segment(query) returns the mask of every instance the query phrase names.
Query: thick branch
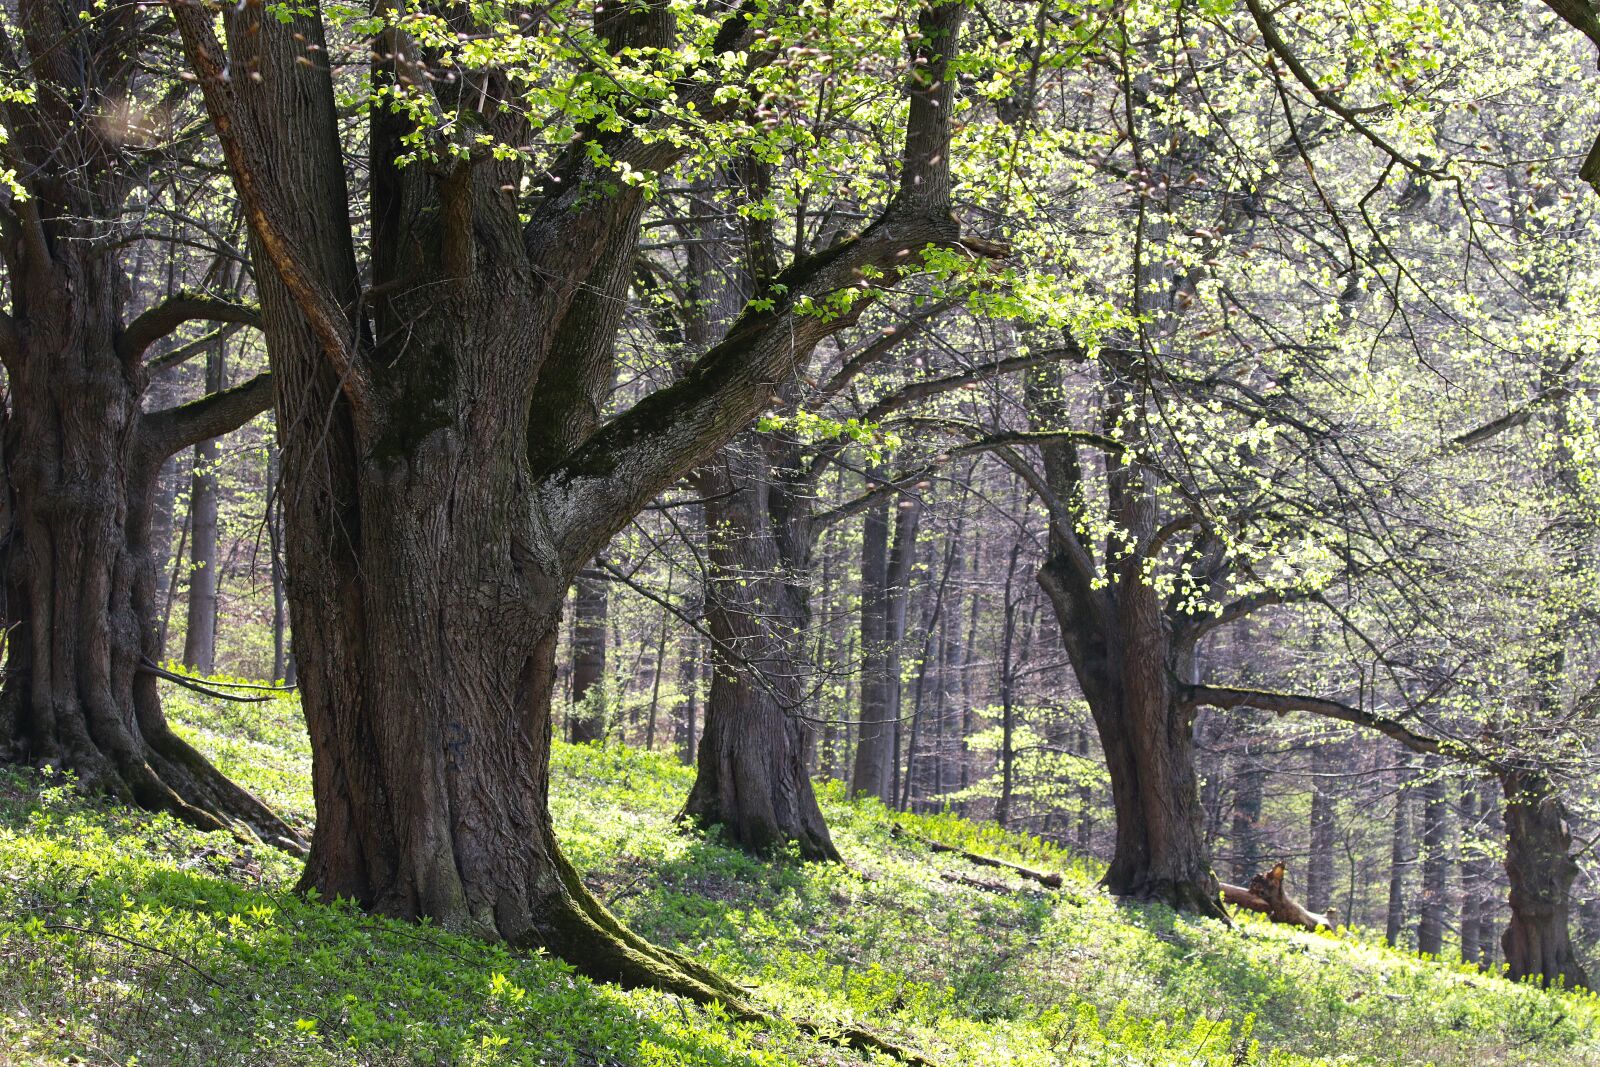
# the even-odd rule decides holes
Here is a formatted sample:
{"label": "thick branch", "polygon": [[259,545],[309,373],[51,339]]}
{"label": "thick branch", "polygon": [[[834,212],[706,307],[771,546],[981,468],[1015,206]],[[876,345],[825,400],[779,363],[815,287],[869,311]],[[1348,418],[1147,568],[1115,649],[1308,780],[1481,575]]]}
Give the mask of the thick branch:
{"label": "thick branch", "polygon": [[183,325],[194,320],[236,324],[258,328],[262,325],[259,306],[226,297],[205,293],[184,291],[173,295],[136,317],[123,333],[118,344],[118,355],[127,364],[140,361],[150,346]]}
{"label": "thick branch", "polygon": [[273,405],[273,380],[270,373],[262,373],[241,384],[181,405],[150,413],[143,419],[143,445],[158,461],[198,443],[228,434]]}
{"label": "thick branch", "polygon": [[[194,0],[169,0],[168,6],[179,30],[188,62],[194,72],[259,251],[282,282],[337,375],[357,425],[372,423],[370,376],[361,356],[356,332],[337,292],[319,278],[297,240],[306,221],[292,209],[292,200],[276,185],[273,158],[290,158],[302,148],[269,150],[267,138],[249,111],[240,104],[228,65],[214,31],[212,10]],[[272,18],[254,24],[260,34],[284,35],[290,30]],[[272,77],[292,77],[290,73],[274,69]]]}
{"label": "thick branch", "polygon": [[[652,394],[595,433],[544,479],[538,496],[568,568],[580,565],[649,500],[732,438],[776,398],[781,385],[822,339],[854,322],[877,294],[867,275],[874,270],[892,281],[926,247],[955,247],[962,243],[959,225],[950,212],[948,179],[950,120],[945,79],[951,51],[964,14],[963,4],[929,4],[920,15],[905,151],[905,173],[922,177],[905,185],[884,214],[856,238],[799,260],[776,279],[771,291],[782,296],[773,308],[749,308],[724,338],[693,365],[680,382]],[[942,197],[928,195],[942,187]]]}

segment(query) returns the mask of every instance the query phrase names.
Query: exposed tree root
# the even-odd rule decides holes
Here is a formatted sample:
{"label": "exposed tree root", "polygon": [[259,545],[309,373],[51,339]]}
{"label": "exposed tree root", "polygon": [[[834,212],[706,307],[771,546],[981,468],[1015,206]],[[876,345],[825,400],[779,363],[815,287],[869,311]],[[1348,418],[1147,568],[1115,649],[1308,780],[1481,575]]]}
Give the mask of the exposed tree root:
{"label": "exposed tree root", "polygon": [[556,857],[569,906],[556,932],[559,943],[545,946],[594,980],[616,983],[626,988],[648,988],[680,996],[700,1005],[717,1004],[737,1021],[771,1024],[786,1020],[805,1034],[858,1051],[883,1053],[915,1067],[938,1067],[931,1060],[864,1027],[824,1023],[802,1018],[789,1019],[757,1005],[747,990],[681,953],[648,942],[616,918],[590,893],[568,861],[557,850]]}

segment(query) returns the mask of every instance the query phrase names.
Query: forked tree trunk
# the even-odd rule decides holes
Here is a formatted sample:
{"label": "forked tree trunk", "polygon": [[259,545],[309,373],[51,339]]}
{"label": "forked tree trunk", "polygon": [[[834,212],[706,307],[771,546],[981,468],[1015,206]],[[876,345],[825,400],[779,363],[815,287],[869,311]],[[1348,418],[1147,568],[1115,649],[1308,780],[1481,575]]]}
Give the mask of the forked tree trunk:
{"label": "forked tree trunk", "polygon": [[1534,979],[1542,985],[1563,985],[1569,988],[1588,988],[1589,981],[1570,940],[1571,887],[1579,869],[1571,854],[1571,838],[1565,807],[1546,779],[1536,773],[1511,771],[1501,776],[1505,795],[1506,871],[1510,881],[1510,921],[1502,941],[1508,972],[1513,979]]}
{"label": "forked tree trunk", "polygon": [[[643,198],[587,151],[597,140],[654,171],[671,165],[678,148],[591,130],[556,162],[540,199],[519,203],[520,162],[493,154],[411,167],[396,163],[417,131],[405,116],[371,108],[371,287],[361,291],[333,87],[326,66],[301,61],[327,44],[315,13],[269,18],[261,5],[224,8],[230,55],[223,55],[207,8],[180,2],[171,7],[249,219],[280,410],[290,602],[311,748],[318,821],[302,884],[396,916],[429,917],[444,927],[550,950],[593,977],[655,987],[752,1012],[738,987],[628,931],[586,890],[556,844],[547,801],[555,649],[564,593],[587,561],[652,498],[710,457],[766,406],[793,369],[793,355],[849,323],[796,314],[794,308],[851,284],[865,268],[889,269],[908,248],[950,240],[947,132],[954,88],[932,48],[947,48],[964,12],[956,3],[923,9],[909,114],[905,175],[894,209],[862,236],[788,269],[771,307],[754,308],[675,385],[658,391],[594,431],[594,388],[607,379]],[[666,3],[605,8],[597,30],[616,45],[675,43]],[[408,42],[393,32],[375,42],[374,82],[418,86]],[[738,12],[715,41],[718,50],[751,52],[761,23]],[[525,144],[521,115],[489,108],[481,115],[488,137]],[[490,98],[515,92],[501,71],[472,72]]]}
{"label": "forked tree trunk", "polygon": [[1225,918],[1203,831],[1203,817],[1195,771],[1191,716],[1175,699],[1166,666],[1172,661],[1171,636],[1161,616],[1156,593],[1139,582],[1127,588],[1130,595],[1115,597],[1088,588],[1074,569],[1050,558],[1039,572],[1039,581],[1049,597],[1073,667],[1091,711],[1105,757],[1116,820],[1114,853],[1102,883],[1117,896],[1162,902],[1180,910]]}
{"label": "forked tree trunk", "polygon": [[694,784],[683,814],[701,826],[721,826],[735,844],[760,853],[794,843],[805,859],[839,860],[816,799],[807,766],[809,725],[803,717],[809,697],[803,647],[810,624],[808,576],[810,537],[803,495],[790,493],[780,477],[772,477],[767,449],[784,447],[783,442],[751,433],[732,443],[706,475],[708,555],[706,615],[711,642],[712,674]]}
{"label": "forked tree trunk", "polygon": [[[267,840],[298,849],[297,836],[270,811],[223,776],[169,728],[153,676],[141,666],[160,655],[156,566],[149,543],[160,464],[190,441],[178,439],[168,412],[152,425],[141,412],[144,369],[120,356],[122,283],[113,257],[80,235],[63,235],[46,264],[23,252],[27,268],[11,271],[15,345],[8,359],[11,415],[4,449],[15,520],[4,561],[16,597],[10,605],[5,682],[0,698],[0,744],[11,759],[74,771],[82,787],[176,815],[202,829],[247,828]],[[270,386],[254,388],[236,422],[268,406]]]}

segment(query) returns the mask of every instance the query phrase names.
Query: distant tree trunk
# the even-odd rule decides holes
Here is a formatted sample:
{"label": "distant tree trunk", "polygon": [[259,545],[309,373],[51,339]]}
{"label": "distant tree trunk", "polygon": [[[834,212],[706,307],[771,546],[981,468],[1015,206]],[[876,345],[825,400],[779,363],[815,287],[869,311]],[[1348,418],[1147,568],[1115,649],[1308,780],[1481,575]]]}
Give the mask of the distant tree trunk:
{"label": "distant tree trunk", "polygon": [[1307,867],[1306,903],[1311,912],[1326,913],[1332,902],[1337,831],[1337,816],[1334,793],[1328,780],[1336,765],[1339,748],[1329,741],[1313,744],[1311,755],[1311,780],[1312,790],[1309,833],[1310,851]]}
{"label": "distant tree trunk", "polygon": [[1471,839],[1479,833],[1478,782],[1468,779],[1462,783],[1459,798],[1460,822],[1460,845],[1459,850],[1462,892],[1461,897],[1460,937],[1462,961],[1473,965],[1479,961],[1485,931],[1481,889],[1476,859],[1477,850]]}
{"label": "distant tree trunk", "polygon": [[605,680],[608,632],[608,583],[601,577],[580,576],[575,583],[572,636],[572,698],[569,716],[569,740],[575,744],[603,741],[607,727],[608,703]]}
{"label": "distant tree trunk", "polygon": [[1392,828],[1390,858],[1390,874],[1385,931],[1385,940],[1391,947],[1398,944],[1407,914],[1405,891],[1406,875],[1413,861],[1410,813],[1410,786],[1411,774],[1406,765],[1408,758],[1396,774],[1395,808]]}
{"label": "distant tree trunk", "polygon": [[275,438],[268,443],[267,495],[266,527],[269,539],[270,562],[273,603],[272,631],[273,635],[273,655],[272,678],[293,686],[295,672],[289,634],[287,604],[282,555],[281,505],[278,498],[280,465],[278,448]]}
{"label": "distant tree trunk", "polygon": [[1013,596],[1013,586],[1020,549],[1020,543],[1013,545],[1010,554],[1004,590],[1000,672],[1000,694],[1002,710],[1002,734],[1000,755],[1001,771],[1001,788],[994,819],[1003,829],[1009,825],[1015,785],[1014,780],[1015,753],[1014,748],[1014,677],[1012,657],[1016,620],[1016,602]]}
{"label": "distant tree trunk", "polygon": [[[218,506],[216,468],[218,454],[217,441],[213,439],[195,445],[190,496],[190,560],[183,664],[201,674],[212,674],[215,667],[215,646],[218,618]],[[218,341],[206,355],[205,390],[208,395],[219,393],[226,385],[226,344]]]}
{"label": "distant tree trunk", "polygon": [[[943,608],[946,590],[955,565],[962,527],[959,521],[954,534],[949,540],[939,578],[931,597],[927,597],[926,609],[923,613],[920,632],[923,636],[914,691],[911,730],[907,751],[905,777],[899,803],[901,810],[910,810],[914,796],[914,780],[917,769],[919,735],[922,728],[925,693],[929,676],[941,652],[937,640],[943,628]],[[936,705],[935,717],[940,713]]]}
{"label": "distant tree trunk", "polygon": [[[892,806],[898,761],[898,722],[900,711],[900,649],[905,633],[908,585],[921,509],[914,501],[903,501],[904,506],[894,509],[887,500],[868,509],[864,522],[861,576],[861,653],[860,722],[852,787],[853,794],[873,796]],[[891,527],[890,511],[896,514]]]}
{"label": "distant tree trunk", "polygon": [[1437,757],[1429,757],[1426,762],[1428,774],[1422,786],[1423,816],[1421,899],[1418,904],[1417,948],[1419,952],[1437,956],[1442,953],[1447,904],[1449,865],[1449,831],[1445,781],[1439,772],[1441,764]]}
{"label": "distant tree trunk", "polygon": [[686,765],[693,765],[695,761],[695,752],[698,741],[697,725],[699,698],[700,659],[700,635],[695,631],[683,636],[678,646],[679,686],[683,695],[679,722],[678,749],[681,761]]}
{"label": "distant tree trunk", "polygon": [[656,653],[652,674],[652,687],[647,722],[645,745],[647,751],[654,750],[658,716],[661,682],[665,667],[668,632],[670,617],[667,612],[663,611],[660,620]]}
{"label": "distant tree trunk", "polygon": [[[1091,855],[1093,820],[1092,814],[1094,798],[1094,788],[1086,782],[1078,787],[1078,800],[1080,808],[1077,830],[1077,851],[1084,856]],[[1077,740],[1076,753],[1087,762],[1091,754],[1088,725],[1082,723],[1076,730]]]}
{"label": "distant tree trunk", "polygon": [[[1052,518],[1047,557],[1037,578],[1049,598],[1065,648],[1094,720],[1106,761],[1117,822],[1114,853],[1102,883],[1117,896],[1161,901],[1179,909],[1216,917],[1225,917],[1205,835],[1195,767],[1191,708],[1180,705],[1173,681],[1192,674],[1192,640],[1180,646],[1163,596],[1148,579],[1145,560],[1135,551],[1107,561],[1102,581],[1093,562],[1085,535],[1057,517]],[[1153,536],[1156,517],[1155,474],[1130,459],[1119,466],[1108,463],[1107,498],[1112,516],[1134,544]],[[1058,367],[1029,374],[1025,382],[1031,426],[1042,431],[1067,426]],[[1077,446],[1067,440],[1041,446],[1046,483],[1058,501],[1082,500],[1082,471]],[[1141,375],[1133,371],[1105,379],[1105,425],[1117,425],[1141,403],[1135,383]]]}
{"label": "distant tree trunk", "polygon": [[[713,670],[695,781],[683,813],[700,826],[720,825],[736,844],[756,852],[796,844],[805,859],[839,859],[816,800],[807,765],[809,724],[804,720],[808,682],[802,643],[810,625],[808,574],[811,539],[805,494],[790,492],[782,476],[800,468],[791,454],[795,443],[774,435],[748,434],[732,443],[706,475],[708,558],[706,616],[711,637]],[[768,449],[784,454],[779,476],[773,478]]]}
{"label": "distant tree trunk", "polygon": [[1501,939],[1509,976],[1515,979],[1531,978],[1543,985],[1562,984],[1569,988],[1588,986],[1588,978],[1575,953],[1569,932],[1572,884],[1579,870],[1571,855],[1571,838],[1565,807],[1543,775],[1527,771],[1508,771],[1501,777],[1505,795],[1506,871],[1511,883],[1509,927]]}
{"label": "distant tree trunk", "polygon": [[1263,851],[1261,835],[1262,808],[1266,769],[1261,759],[1250,752],[1249,723],[1244,731],[1237,731],[1236,769],[1233,776],[1236,782],[1231,824],[1231,835],[1234,855],[1233,864],[1233,881],[1244,885],[1261,868]]}

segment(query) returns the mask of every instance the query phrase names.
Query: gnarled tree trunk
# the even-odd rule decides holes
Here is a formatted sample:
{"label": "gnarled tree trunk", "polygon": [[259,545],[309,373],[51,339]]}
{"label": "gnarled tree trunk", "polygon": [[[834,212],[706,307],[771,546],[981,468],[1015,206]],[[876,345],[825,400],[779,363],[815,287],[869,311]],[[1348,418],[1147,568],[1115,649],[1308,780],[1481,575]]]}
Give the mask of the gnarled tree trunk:
{"label": "gnarled tree trunk", "polygon": [[296,835],[270,811],[220,774],[167,726],[153,675],[143,668],[160,655],[156,567],[149,541],[159,466],[174,452],[191,444],[200,419],[219,434],[269,406],[271,391],[267,379],[149,418],[141,411],[145,371],[126,355],[121,296],[125,287],[112,257],[63,225],[42,248],[12,249],[13,343],[7,356],[11,409],[4,452],[15,521],[4,549],[12,593],[4,690],[0,697],[0,738],[13,760],[73,770],[85,789],[102,791],[151,809],[169,811],[205,830],[242,826],[276,843],[298,848]]}
{"label": "gnarled tree trunk", "polygon": [[[684,151],[673,139],[589,130],[554,165],[543,195],[519,203],[524,176],[517,158],[446,156],[438,166],[397,164],[416,129],[403,114],[371,108],[371,288],[361,291],[333,90],[326,66],[296,62],[326,41],[314,12],[279,21],[252,5],[225,9],[230,55],[223,55],[207,8],[181,2],[171,6],[251,225],[269,349],[278,386],[290,600],[319,817],[302,885],[398,916],[427,916],[445,927],[550,949],[591,975],[745,1006],[742,992],[675,954],[650,946],[618,924],[583,886],[555,843],[547,800],[555,641],[565,589],[607,540],[653,498],[722,447],[768,404],[799,352],[850,323],[847,315],[825,321],[797,310],[859,281],[864,270],[892,270],[908,250],[959,237],[949,213],[948,132],[953,89],[942,62],[964,13],[957,3],[923,9],[901,192],[885,215],[857,237],[783,271],[771,301],[752,309],[678,380],[594,430],[594,384],[606,380],[643,197],[593,158],[592,144],[646,172],[665,170]],[[598,31],[615,44],[674,44],[667,4],[606,8]],[[375,46],[374,81],[429,92],[411,42],[393,29]],[[719,52],[750,54],[763,24],[738,11],[715,41]],[[490,111],[479,118],[499,144],[524,144],[528,132],[516,110]],[[472,72],[490,100],[516,93],[503,71]]]}
{"label": "gnarled tree trunk", "polygon": [[1145,587],[1126,603],[1087,588],[1070,568],[1049,559],[1038,577],[1052,604],[1069,655],[1091,711],[1105,756],[1116,819],[1115,849],[1103,883],[1116,895],[1163,902],[1180,909],[1219,917],[1223,915],[1203,831],[1203,816],[1196,779],[1190,714],[1176,702],[1165,669],[1170,660],[1170,632],[1154,608],[1155,592]]}
{"label": "gnarled tree trunk", "polygon": [[1509,925],[1501,940],[1509,975],[1515,979],[1531,978],[1544,985],[1588,988],[1588,978],[1575,953],[1569,931],[1571,886],[1579,871],[1570,853],[1571,837],[1564,805],[1551,788],[1550,783],[1537,773],[1509,771],[1501,776],[1505,796],[1506,854],[1505,868],[1511,884]]}
{"label": "gnarled tree trunk", "polygon": [[784,450],[784,442],[767,435],[749,434],[729,446],[704,476],[709,549],[706,615],[711,642],[712,674],[694,784],[684,814],[700,826],[719,825],[737,845],[758,852],[795,844],[806,859],[839,859],[818,805],[807,768],[809,726],[802,716],[809,697],[803,643],[810,627],[809,580],[810,531],[804,495],[794,493],[769,469],[768,449]]}

